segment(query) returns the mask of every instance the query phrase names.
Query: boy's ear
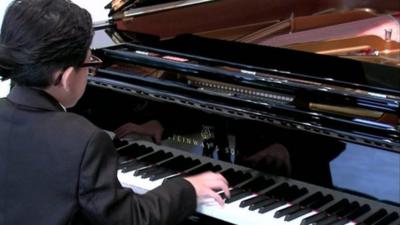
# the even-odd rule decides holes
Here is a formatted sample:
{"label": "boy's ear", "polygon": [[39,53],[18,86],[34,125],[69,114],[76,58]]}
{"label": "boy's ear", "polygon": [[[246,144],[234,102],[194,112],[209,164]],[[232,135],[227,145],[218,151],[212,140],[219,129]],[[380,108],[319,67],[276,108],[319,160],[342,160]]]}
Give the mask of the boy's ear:
{"label": "boy's ear", "polygon": [[61,80],[60,84],[65,91],[68,92],[70,91],[72,85],[72,81],[74,74],[75,71],[73,67],[71,66],[64,70]]}

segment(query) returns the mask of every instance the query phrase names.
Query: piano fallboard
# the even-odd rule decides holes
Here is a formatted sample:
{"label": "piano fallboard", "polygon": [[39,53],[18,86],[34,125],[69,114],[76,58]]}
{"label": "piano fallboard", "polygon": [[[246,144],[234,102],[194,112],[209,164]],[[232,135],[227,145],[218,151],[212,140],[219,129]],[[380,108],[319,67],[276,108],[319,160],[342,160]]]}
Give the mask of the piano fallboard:
{"label": "piano fallboard", "polygon": [[[113,90],[157,101],[164,101],[235,118],[241,118],[259,121],[283,127],[305,131],[348,141],[395,151],[400,151],[400,133],[399,129],[400,95],[398,90],[387,87],[379,87],[366,83],[357,83],[354,79],[361,79],[360,75],[354,74],[355,78],[343,79],[339,76],[334,79],[321,77],[321,74],[300,74],[272,67],[236,62],[231,56],[228,61],[211,54],[190,54],[184,51],[179,52],[153,47],[131,44],[123,44],[115,46],[98,49],[94,52],[107,62],[103,67],[98,69],[96,76],[89,78],[89,84],[95,86]],[[246,47],[256,47],[251,45],[241,45],[233,47],[228,44],[224,47],[240,52]],[[289,55],[290,51],[273,49],[273,52],[277,52],[296,58],[301,58],[299,54]],[[331,57],[326,56],[325,60],[339,66],[344,59],[337,62]],[[304,53],[304,58],[312,55]],[[269,48],[263,48],[267,54]]]}

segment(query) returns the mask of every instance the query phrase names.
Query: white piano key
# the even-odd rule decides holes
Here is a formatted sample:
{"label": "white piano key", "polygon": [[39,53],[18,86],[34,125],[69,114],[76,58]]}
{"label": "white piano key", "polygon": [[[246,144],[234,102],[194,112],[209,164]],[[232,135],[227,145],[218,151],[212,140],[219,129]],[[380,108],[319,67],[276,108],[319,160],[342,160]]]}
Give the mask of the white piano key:
{"label": "white piano key", "polygon": [[344,225],[356,225],[358,223],[351,221],[346,224]]}
{"label": "white piano key", "polygon": [[245,225],[250,224],[255,225],[270,224],[273,220],[274,224],[277,219],[272,217],[277,210],[290,206],[289,204],[279,207],[270,211],[266,213],[262,214],[257,211],[249,211],[248,207],[242,208],[239,205],[241,201],[255,196],[253,195],[242,199],[229,204],[225,204],[223,207],[218,204],[212,204],[214,205],[204,204],[198,205],[197,209],[196,211],[203,214],[228,222],[236,224]]}
{"label": "white piano key", "polygon": [[165,179],[171,178],[175,176],[179,175],[179,173],[173,174],[168,176],[164,178],[153,181],[150,180],[150,178],[143,178],[140,176],[136,176],[132,175],[138,170],[134,170],[126,173],[122,173],[121,170],[118,170],[117,175],[118,179],[120,182],[121,186],[132,189],[135,193],[139,194],[143,194],[150,190],[154,189],[161,185]]}
{"label": "white piano key", "polygon": [[134,176],[133,174],[138,170],[131,171],[126,173],[122,173],[119,169],[117,176],[121,184],[121,186],[132,189],[135,193],[139,194],[143,194],[150,190],[151,190],[161,185],[164,179],[160,179],[156,181],[150,181],[149,178],[144,179],[139,176]]}

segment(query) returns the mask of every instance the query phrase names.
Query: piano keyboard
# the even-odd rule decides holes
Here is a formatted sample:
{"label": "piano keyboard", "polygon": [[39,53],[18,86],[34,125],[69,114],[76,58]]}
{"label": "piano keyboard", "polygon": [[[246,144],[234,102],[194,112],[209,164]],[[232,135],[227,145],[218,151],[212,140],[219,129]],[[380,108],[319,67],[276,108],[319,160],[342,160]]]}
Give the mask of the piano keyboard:
{"label": "piano keyboard", "polygon": [[231,191],[231,197],[225,200],[225,205],[222,207],[213,201],[198,205],[196,212],[227,222],[240,225],[264,225],[268,224],[285,225],[353,225],[357,224],[368,225],[400,225],[400,208],[396,206],[309,184],[287,178],[269,175],[244,167],[192,154],[165,146],[159,146],[147,141],[137,141],[124,147],[119,148],[119,152],[123,160],[118,171],[118,178],[122,186],[130,188],[138,194],[142,194],[157,187],[162,184],[164,180],[177,176],[197,174],[206,171],[221,172],[229,182]]}

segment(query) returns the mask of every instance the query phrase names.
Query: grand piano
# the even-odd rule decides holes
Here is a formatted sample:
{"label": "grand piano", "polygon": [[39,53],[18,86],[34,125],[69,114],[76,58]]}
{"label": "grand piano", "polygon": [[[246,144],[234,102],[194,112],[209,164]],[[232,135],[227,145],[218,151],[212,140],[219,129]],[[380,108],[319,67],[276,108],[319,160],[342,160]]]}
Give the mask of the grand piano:
{"label": "grand piano", "polygon": [[[194,174],[208,170],[221,172],[228,179],[233,193],[223,209],[212,203],[199,206],[195,217],[188,223],[201,224],[367,224],[392,225],[400,223],[399,171],[400,153],[400,63],[399,17],[400,7],[398,1],[318,1],[312,0],[292,1],[252,0],[122,1],[113,1],[107,6],[110,10],[110,20],[97,25],[92,52],[104,61],[103,65],[95,70],[89,78],[87,91],[74,110],[106,130],[113,130],[126,122],[143,123],[150,120],[158,120],[164,128],[162,143],[158,145],[146,137],[134,136],[124,140],[114,140],[122,161],[117,175],[122,185],[142,194],[154,188],[170,177]],[[380,165],[388,169],[370,168],[368,163],[353,157],[353,168],[364,167],[365,173],[362,178],[366,184],[380,180],[373,176],[385,177],[388,182],[378,189],[393,194],[385,196],[351,185],[355,178],[342,185],[333,182],[331,161],[345,152],[365,151],[360,154],[379,158],[382,154],[388,156],[395,164]]]}

